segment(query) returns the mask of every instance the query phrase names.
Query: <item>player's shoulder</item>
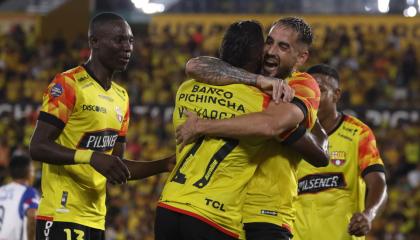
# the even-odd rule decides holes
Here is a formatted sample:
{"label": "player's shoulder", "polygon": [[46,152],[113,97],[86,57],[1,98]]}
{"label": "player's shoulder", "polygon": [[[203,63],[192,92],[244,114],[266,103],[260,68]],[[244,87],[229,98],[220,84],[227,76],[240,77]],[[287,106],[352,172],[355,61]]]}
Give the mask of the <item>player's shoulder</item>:
{"label": "player's shoulder", "polygon": [[75,82],[78,80],[80,80],[78,76],[81,73],[85,73],[87,74],[85,69],[81,66],[77,66],[77,67],[69,69],[56,75],[55,79],[56,78],[62,78],[66,80],[71,82]]}
{"label": "player's shoulder", "polygon": [[349,125],[355,128],[360,129],[359,133],[368,132],[372,132],[372,131],[369,126],[356,117],[348,114],[344,114],[343,117],[343,122],[347,125]]}
{"label": "player's shoulder", "polygon": [[319,90],[319,86],[314,77],[311,75],[305,72],[294,72],[288,79],[288,84],[291,85],[298,85],[305,86],[318,92]]}
{"label": "player's shoulder", "polygon": [[124,87],[113,81],[112,82],[112,88],[113,88],[120,93],[125,97],[128,96],[127,90]]}

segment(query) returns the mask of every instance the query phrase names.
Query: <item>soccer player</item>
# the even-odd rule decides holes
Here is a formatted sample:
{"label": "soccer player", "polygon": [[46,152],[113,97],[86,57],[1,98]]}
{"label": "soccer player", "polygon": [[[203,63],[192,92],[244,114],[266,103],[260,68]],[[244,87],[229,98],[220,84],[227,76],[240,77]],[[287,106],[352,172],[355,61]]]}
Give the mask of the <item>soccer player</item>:
{"label": "soccer player", "polygon": [[34,168],[29,157],[21,155],[12,157],[9,166],[9,172],[13,181],[5,186],[0,187],[0,239],[15,240],[35,240],[35,218],[38,206],[39,196],[37,190],[32,187],[34,176]]}
{"label": "soccer player", "polygon": [[42,107],[30,145],[30,152],[33,159],[42,162],[42,193],[37,220],[37,239],[104,239],[106,185],[107,180],[112,183],[123,183],[130,179],[138,179],[166,171],[171,159],[169,158],[158,161],[148,162],[122,160],[125,146],[125,138],[129,121],[129,101],[127,91],[111,80],[114,72],[123,71],[129,62],[133,47],[133,35],[127,22],[121,17],[113,13],[103,13],[94,17],[90,23],[88,35],[91,52],[90,58],[85,64],[56,75],[44,94]]}
{"label": "soccer player", "polygon": [[[155,228],[156,239],[237,239],[242,231],[241,217],[241,210],[246,184],[252,176],[258,162],[253,157],[261,147],[262,139],[258,138],[243,138],[239,139],[202,137],[193,144],[186,146],[178,156],[177,165],[170,176],[162,194],[157,212]],[[190,80],[182,84],[177,95],[174,117],[174,125],[179,126],[185,119],[185,109],[195,112],[203,118],[213,118],[218,119],[229,118],[251,112],[263,110],[268,104],[268,96],[259,91],[255,88],[240,84],[217,87]],[[251,20],[232,24],[225,34],[220,50],[221,58],[235,66],[241,67],[251,72],[259,72],[264,42],[261,27]],[[295,127],[295,122],[284,120],[284,130]]]}
{"label": "soccer player", "polygon": [[372,222],[378,211],[385,203],[387,186],[385,181],[384,166],[377,149],[374,134],[368,126],[356,118],[338,111],[337,104],[340,98],[341,91],[339,87],[339,76],[336,70],[327,65],[322,64],[310,67],[307,72],[311,74],[318,81],[321,91],[321,101],[318,116],[321,124],[329,134],[329,153],[332,160],[327,167],[315,168],[302,161],[298,167],[299,188],[297,204],[297,220],[295,224],[296,233],[295,238],[304,240],[319,239],[331,240],[362,239],[370,231]]}
{"label": "soccer player", "polygon": [[[267,109],[262,112],[247,114],[232,119],[216,120],[198,119],[191,114],[185,125],[178,129],[178,141],[184,143],[202,135],[228,137],[268,137],[276,139],[282,138],[282,123],[287,119],[304,127],[302,131],[297,130],[292,133],[292,140],[299,139],[304,133],[306,129],[310,129],[315,123],[320,96],[318,84],[309,74],[296,72],[297,68],[305,63],[309,55],[308,51],[312,41],[312,30],[301,18],[290,17],[281,19],[274,23],[265,42],[263,68],[263,75],[282,78],[295,90],[296,94],[293,103],[270,104]],[[295,217],[293,202],[297,195],[297,181],[296,170],[301,157],[293,147],[288,147],[272,140],[258,154],[255,158],[261,162],[249,184],[242,213],[247,239],[289,239],[292,235],[291,227]],[[186,69],[189,74],[200,81],[219,85],[237,83],[243,83],[264,88],[271,84],[259,75],[250,73],[232,66],[219,59],[208,57],[199,57],[189,61]],[[329,163],[326,157],[321,161],[313,161],[309,158],[304,159],[316,166],[325,166]]]}

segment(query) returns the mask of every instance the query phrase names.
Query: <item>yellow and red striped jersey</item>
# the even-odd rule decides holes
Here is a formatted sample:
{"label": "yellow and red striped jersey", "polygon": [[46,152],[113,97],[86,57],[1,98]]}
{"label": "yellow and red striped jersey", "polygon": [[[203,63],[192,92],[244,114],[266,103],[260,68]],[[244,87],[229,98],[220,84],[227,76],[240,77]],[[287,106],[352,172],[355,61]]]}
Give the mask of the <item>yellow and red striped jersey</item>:
{"label": "yellow and red striped jersey", "polygon": [[[50,84],[44,94],[42,107],[38,120],[51,124],[63,130],[56,140],[56,143],[70,149],[89,149],[102,152],[107,154],[111,154],[116,141],[124,141],[129,121],[129,101],[127,93],[124,89],[113,82],[109,90],[105,90],[82,65],[57,75]],[[105,205],[106,183],[106,178],[96,171],[88,164],[66,165],[55,165],[42,163],[42,196],[38,212],[40,218],[66,222],[71,222],[99,229],[104,229],[106,209]]]}
{"label": "yellow and red striped jersey", "polygon": [[[244,223],[262,222],[275,224],[290,230],[295,217],[295,210],[293,206],[293,202],[297,195],[297,178],[296,174],[297,166],[301,160],[301,156],[295,151],[284,145],[272,140],[263,147],[255,157],[261,162],[254,175],[249,183],[245,202],[243,210]],[[311,129],[316,121],[320,98],[320,92],[318,84],[313,77],[306,73],[297,72],[287,79],[288,83],[295,91],[295,96],[298,100],[293,102],[302,109],[305,114],[305,118],[303,124],[306,129]]]}
{"label": "yellow and red striped jersey", "polygon": [[364,239],[364,237],[359,238],[350,236],[347,231],[349,222],[353,214],[364,210],[364,206],[366,187],[363,178],[367,173],[374,171],[384,171],[384,167],[377,148],[374,135],[370,128],[362,122],[356,118],[348,115],[343,115],[341,122],[335,130],[328,136],[329,144],[330,163],[327,167],[316,168],[305,162],[301,162],[298,168],[298,176],[299,182],[298,187],[299,193],[296,205],[297,209],[297,219],[295,225],[295,239],[309,240],[322,239],[330,240],[341,239]]}

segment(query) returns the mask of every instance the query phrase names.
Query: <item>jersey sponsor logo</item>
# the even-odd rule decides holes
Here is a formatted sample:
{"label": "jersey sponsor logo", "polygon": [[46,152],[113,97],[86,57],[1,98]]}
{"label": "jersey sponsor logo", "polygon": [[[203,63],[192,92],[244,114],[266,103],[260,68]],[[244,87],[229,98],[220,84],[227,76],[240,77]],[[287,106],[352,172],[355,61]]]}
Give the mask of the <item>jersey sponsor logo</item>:
{"label": "jersey sponsor logo", "polygon": [[342,151],[332,151],[334,152],[330,152],[330,161],[333,165],[337,166],[341,166],[345,164],[346,160],[346,152]]}
{"label": "jersey sponsor logo", "polygon": [[354,136],[355,136],[355,135],[358,131],[358,129],[349,127],[346,127],[344,124],[343,126],[343,130],[344,130],[350,133]]}
{"label": "jersey sponsor logo", "polygon": [[114,101],[113,98],[110,97],[105,95],[99,94],[98,97],[99,97],[106,100],[110,102],[113,102]]}
{"label": "jersey sponsor logo", "polygon": [[340,133],[338,133],[338,136],[342,138],[351,142],[354,140],[350,137]]}
{"label": "jersey sponsor logo", "polygon": [[88,149],[96,151],[108,151],[112,149],[115,145],[116,141],[118,137],[118,132],[114,130],[107,129],[105,130],[93,132],[88,132],[84,134],[77,147],[77,148],[82,149]]}
{"label": "jersey sponsor logo", "polygon": [[87,84],[86,84],[82,86],[82,89],[84,89],[94,85],[92,82]]}
{"label": "jersey sponsor logo", "polygon": [[208,206],[212,206],[212,207],[221,211],[225,212],[224,205],[224,203],[221,203],[217,201],[207,198],[205,198],[206,204]]}
{"label": "jersey sponsor logo", "polygon": [[85,75],[85,76],[80,77],[78,80],[79,82],[80,80],[80,82],[88,79],[89,77]]}
{"label": "jersey sponsor logo", "polygon": [[235,111],[245,113],[246,111],[244,105],[238,102],[234,102],[233,96],[234,96],[232,92],[221,89],[210,87],[194,85],[192,89],[191,88],[191,93],[181,93],[178,97],[178,101],[193,102],[206,103],[217,104],[217,105],[231,109]]}
{"label": "jersey sponsor logo", "polygon": [[326,190],[334,188],[341,188],[346,186],[345,180],[343,174],[341,173],[324,173],[320,174],[316,174],[308,175],[300,179],[299,178],[298,189],[298,194],[313,193],[317,193]]}
{"label": "jersey sponsor logo", "polygon": [[50,95],[54,97],[58,97],[62,95],[64,91],[63,90],[63,86],[62,88],[61,84],[57,83],[50,89]]}
{"label": "jersey sponsor logo", "polygon": [[96,105],[89,105],[83,104],[82,107],[82,111],[92,111],[97,112],[106,113],[107,111],[105,107],[103,107]]}
{"label": "jersey sponsor logo", "polygon": [[264,215],[277,216],[278,214],[278,212],[277,211],[267,210],[261,210],[260,213]]}
{"label": "jersey sponsor logo", "polygon": [[120,123],[122,123],[123,119],[123,115],[121,110],[119,106],[116,106],[115,109],[117,118]]}

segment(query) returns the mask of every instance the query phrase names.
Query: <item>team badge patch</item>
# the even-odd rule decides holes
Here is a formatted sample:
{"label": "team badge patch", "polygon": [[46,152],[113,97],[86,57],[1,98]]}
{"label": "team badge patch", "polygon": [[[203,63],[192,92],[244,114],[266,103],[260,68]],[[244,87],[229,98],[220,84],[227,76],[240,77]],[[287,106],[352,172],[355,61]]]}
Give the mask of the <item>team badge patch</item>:
{"label": "team badge patch", "polygon": [[64,92],[62,87],[61,84],[57,83],[50,89],[50,95],[54,97],[58,97],[62,95],[63,93]]}
{"label": "team badge patch", "polygon": [[117,117],[117,118],[120,123],[123,121],[123,115],[121,110],[117,105],[115,109]]}
{"label": "team badge patch", "polygon": [[331,152],[330,155],[331,163],[335,165],[336,166],[341,166],[345,164],[346,160],[346,153],[343,151],[334,151],[336,152]]}

